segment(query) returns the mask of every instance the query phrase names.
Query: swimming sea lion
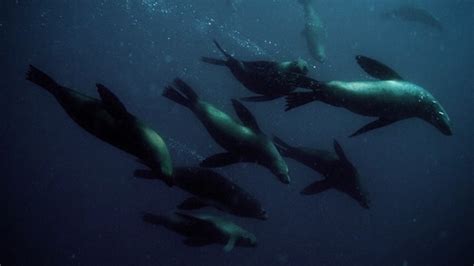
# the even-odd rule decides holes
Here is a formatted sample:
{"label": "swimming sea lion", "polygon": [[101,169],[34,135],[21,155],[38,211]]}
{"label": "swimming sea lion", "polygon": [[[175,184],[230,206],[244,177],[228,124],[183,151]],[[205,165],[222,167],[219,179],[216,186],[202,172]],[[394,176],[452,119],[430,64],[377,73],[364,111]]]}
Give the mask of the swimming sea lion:
{"label": "swimming sea lion", "polygon": [[393,123],[401,120],[416,117],[420,118],[431,124],[438,129],[445,135],[452,135],[451,123],[448,115],[439,102],[425,89],[415,84],[403,80],[400,75],[385,65],[373,59],[363,56],[357,56],[356,59],[359,65],[370,75],[375,78],[380,79],[379,81],[364,81],[352,82],[332,81],[319,84],[318,88],[311,92],[300,92],[292,93],[287,96],[287,106],[286,111],[316,100],[335,106],[343,107],[355,113],[367,116],[378,117],[378,119],[366,125],[355,132],[350,136],[355,136]]}
{"label": "swimming sea lion", "polygon": [[108,89],[103,85],[97,83],[97,87],[101,100],[96,99],[69,88],[63,87],[46,74],[35,67],[30,65],[29,71],[27,73],[26,79],[40,86],[45,89],[53,95],[71,118],[78,124],[87,131],[102,140],[139,158],[139,160],[152,169],[153,173],[165,181],[168,185],[172,185],[172,172],[173,170],[171,158],[166,145],[162,138],[152,129],[128,112],[122,102]]}
{"label": "swimming sea lion", "polygon": [[439,20],[427,11],[423,9],[417,7],[409,6],[401,6],[401,7],[389,11],[382,14],[382,17],[387,18],[398,18],[406,21],[417,22],[431,27],[441,31],[443,30],[443,26]]}
{"label": "swimming sea lion", "polygon": [[335,189],[348,195],[358,202],[364,208],[369,209],[369,204],[368,193],[364,190],[361,184],[358,171],[348,159],[339,143],[334,139],[334,145],[335,153],[326,150],[312,149],[304,147],[298,147],[292,146],[286,143],[278,137],[274,137],[274,142],[282,156],[291,158],[305,165],[318,172],[325,177],[323,180],[315,182],[304,189],[300,194],[310,195],[331,189]]}
{"label": "swimming sea lion", "polygon": [[232,222],[217,216],[206,214],[188,214],[177,212],[173,216],[154,215],[150,213],[144,213],[142,218],[144,222],[156,225],[161,225],[186,237],[183,244],[196,247],[204,246],[216,243],[225,245],[224,250],[227,252],[231,251],[235,246],[251,247],[255,247],[257,243],[256,237],[251,233]]}
{"label": "swimming sea lion", "polygon": [[301,59],[286,62],[264,61],[242,61],[235,58],[229,54],[214,40],[215,45],[225,56],[226,60],[217,59],[206,57],[201,57],[202,61],[211,64],[227,66],[237,80],[243,84],[248,89],[263,96],[246,97],[241,99],[248,101],[266,101],[275,99],[284,96],[299,87],[304,88],[312,88],[313,80],[306,76],[308,72],[308,66],[307,62]]}
{"label": "swimming sea lion", "polygon": [[[233,182],[213,170],[199,167],[175,167],[173,179],[175,185],[180,188],[192,194],[194,196],[187,199],[178,206],[179,209],[186,210],[192,210],[210,206],[214,207],[218,209],[238,216],[254,218],[265,220],[269,217],[259,202],[255,197]],[[155,179],[153,173],[147,170],[136,170],[134,176],[150,179]]]}
{"label": "swimming sea lion", "polygon": [[305,26],[301,34],[306,38],[307,46],[311,56],[320,63],[324,63],[326,56],[325,48],[322,41],[324,33],[324,26],[320,18],[315,9],[314,4],[314,0],[298,0],[303,6],[305,17]]}
{"label": "swimming sea lion", "polygon": [[238,122],[212,105],[200,99],[190,86],[180,79],[175,79],[174,86],[169,86],[163,91],[163,96],[190,109],[199,119],[204,125],[211,136],[220,146],[227,150],[227,152],[214,155],[204,160],[200,165],[206,167],[219,167],[240,162],[251,162],[259,164],[269,169],[283,183],[287,184],[291,181],[286,163],[282,158],[271,139],[260,130],[255,118],[245,106],[236,100],[232,100],[233,106],[242,123]]}

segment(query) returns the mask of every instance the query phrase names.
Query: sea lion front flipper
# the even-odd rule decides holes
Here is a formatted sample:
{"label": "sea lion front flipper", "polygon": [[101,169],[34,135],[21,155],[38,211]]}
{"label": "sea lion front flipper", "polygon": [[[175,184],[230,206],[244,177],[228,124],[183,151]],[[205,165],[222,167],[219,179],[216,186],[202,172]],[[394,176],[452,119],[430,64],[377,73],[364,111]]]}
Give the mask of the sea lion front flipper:
{"label": "sea lion front flipper", "polygon": [[275,146],[278,150],[281,155],[286,157],[287,156],[291,153],[289,152],[294,148],[289,145],[289,144],[285,142],[280,138],[276,136],[273,136],[273,142]]}
{"label": "sea lion front flipper", "polygon": [[234,248],[237,238],[236,236],[232,235],[229,239],[227,243],[224,248],[224,251],[227,252],[231,251]]}
{"label": "sea lion front flipper", "polygon": [[178,209],[183,210],[193,210],[205,207],[207,204],[203,202],[203,201],[196,197],[191,197],[185,200],[177,206]]}
{"label": "sea lion front flipper", "polygon": [[403,80],[403,78],[397,73],[392,69],[382,63],[368,57],[360,55],[356,55],[356,60],[360,67],[368,74],[374,78],[381,80]]}
{"label": "sea lion front flipper", "polygon": [[399,120],[395,120],[389,119],[380,118],[376,120],[367,124],[361,128],[351,135],[349,136],[352,137],[353,137],[367,132],[378,128],[386,126],[395,122]]}
{"label": "sea lion front flipper", "polygon": [[345,161],[349,161],[342,147],[337,140],[334,139],[333,144],[335,151],[338,156],[340,160]]}
{"label": "sea lion front flipper", "polygon": [[96,86],[103,103],[109,113],[113,116],[119,118],[125,118],[129,116],[128,112],[123,104],[116,95],[111,92],[108,88],[101,84],[97,83]]}
{"label": "sea lion front flipper", "polygon": [[255,131],[256,133],[260,133],[262,132],[259,127],[255,118],[251,112],[241,103],[238,100],[232,99],[232,103],[237,115],[243,124],[248,127]]}
{"label": "sea lion front flipper", "polygon": [[200,247],[212,244],[213,242],[212,240],[204,238],[186,238],[188,239],[184,239],[183,242],[186,245],[192,247]]}
{"label": "sea lion front flipper", "polygon": [[300,193],[300,194],[305,195],[311,195],[316,194],[329,189],[333,187],[333,185],[330,180],[326,178],[327,179],[320,180],[313,183],[304,188]]}
{"label": "sea lion front flipper", "polygon": [[267,96],[261,95],[263,96],[256,96],[244,97],[240,98],[240,100],[245,101],[253,102],[257,102],[270,101],[278,98],[283,96],[284,95],[271,96]]}
{"label": "sea lion front flipper", "polygon": [[209,168],[220,167],[228,165],[237,163],[241,161],[242,161],[240,157],[235,155],[235,154],[230,153],[226,152],[228,153],[221,153],[213,155],[203,160],[200,164],[201,167],[207,167]]}

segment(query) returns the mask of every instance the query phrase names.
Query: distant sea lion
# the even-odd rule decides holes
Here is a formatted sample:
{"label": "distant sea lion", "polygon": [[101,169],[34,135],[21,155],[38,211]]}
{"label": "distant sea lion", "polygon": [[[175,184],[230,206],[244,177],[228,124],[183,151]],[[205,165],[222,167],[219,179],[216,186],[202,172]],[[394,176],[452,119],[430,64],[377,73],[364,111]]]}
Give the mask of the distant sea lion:
{"label": "distant sea lion", "polygon": [[104,141],[139,158],[142,163],[151,168],[154,174],[165,181],[167,184],[172,185],[172,161],[166,145],[162,138],[152,129],[128,112],[122,102],[108,89],[103,85],[97,83],[97,87],[101,100],[90,97],[79,92],[62,86],[57,83],[49,76],[35,67],[30,65],[29,71],[27,73],[26,79],[36,84],[45,89],[53,95],[71,118],[84,129],[95,136]]}
{"label": "distant sea lion", "polygon": [[363,56],[357,56],[356,59],[359,65],[370,75],[375,78],[379,79],[379,81],[364,81],[352,82],[332,81],[319,84],[319,88],[315,89],[314,92],[300,92],[292,93],[287,96],[287,111],[313,101],[321,101],[328,104],[339,107],[343,107],[355,113],[367,116],[378,117],[378,119],[366,125],[355,132],[350,136],[355,136],[393,123],[401,120],[416,117],[422,119],[431,124],[446,135],[452,135],[451,123],[448,115],[439,102],[425,89],[417,85],[403,80],[401,76],[385,65],[373,59]]}
{"label": "distant sea lion", "polygon": [[291,181],[286,163],[282,158],[271,139],[260,130],[255,118],[245,106],[236,100],[232,100],[233,106],[242,123],[238,122],[212,105],[200,99],[190,86],[180,79],[175,79],[174,86],[169,86],[163,91],[163,96],[190,109],[196,115],[206,128],[213,139],[222,147],[227,150],[227,152],[214,155],[204,160],[200,165],[206,167],[219,167],[240,162],[250,162],[259,164],[270,170],[283,183],[287,184]]}
{"label": "distant sea lion", "polygon": [[323,64],[326,59],[326,55],[325,48],[322,41],[324,34],[324,26],[321,20],[314,7],[314,0],[298,0],[302,5],[304,10],[305,18],[305,27],[301,34],[305,37],[307,44],[308,50],[313,58],[319,62]]}
{"label": "distant sea lion", "polygon": [[214,44],[225,56],[226,60],[204,57],[201,58],[203,62],[218,65],[227,66],[237,80],[248,89],[262,96],[245,97],[241,99],[247,101],[266,101],[275,99],[286,95],[299,87],[304,88],[312,88],[313,80],[306,76],[308,72],[308,66],[307,62],[301,59],[286,62],[264,61],[242,61],[235,58],[229,54],[214,40]]}
{"label": "distant sea lion", "polygon": [[398,8],[391,10],[382,14],[382,18],[398,18],[407,21],[420,23],[431,27],[441,31],[443,30],[443,26],[439,20],[427,11],[423,9],[411,6],[402,6]]}
{"label": "distant sea lion", "polygon": [[[258,200],[252,195],[236,184],[218,173],[209,169],[197,167],[175,167],[173,179],[176,186],[194,195],[187,199],[178,206],[179,209],[186,210],[192,210],[202,208],[207,206],[211,206],[223,211],[239,216],[265,220],[269,217]],[[153,173],[147,170],[136,170],[134,174],[137,177],[151,179],[155,179]]]}
{"label": "distant sea lion", "polygon": [[274,141],[282,156],[291,158],[307,166],[323,175],[325,179],[315,182],[304,189],[300,194],[311,195],[331,189],[335,189],[348,195],[355,200],[364,208],[369,209],[369,204],[368,194],[361,184],[358,171],[348,159],[339,143],[334,139],[334,145],[335,153],[329,151],[317,149],[312,149],[304,147],[298,147],[292,146],[286,143],[278,137],[274,137]]}
{"label": "distant sea lion", "polygon": [[183,241],[185,245],[197,247],[213,244],[221,244],[225,245],[224,250],[227,252],[231,251],[235,246],[251,247],[255,247],[257,243],[256,237],[251,233],[230,221],[229,221],[217,216],[206,214],[188,214],[177,212],[173,216],[154,215],[150,213],[144,213],[142,218],[144,222],[156,225],[161,225],[186,237],[187,238]]}

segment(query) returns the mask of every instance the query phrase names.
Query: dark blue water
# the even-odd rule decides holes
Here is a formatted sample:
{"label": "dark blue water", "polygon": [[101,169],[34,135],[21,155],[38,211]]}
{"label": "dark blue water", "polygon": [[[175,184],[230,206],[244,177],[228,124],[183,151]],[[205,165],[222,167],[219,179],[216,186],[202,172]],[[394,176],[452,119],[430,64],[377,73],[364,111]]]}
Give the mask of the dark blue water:
{"label": "dark blue water", "polygon": [[[436,14],[446,29],[442,32],[414,23],[381,20],[378,14],[401,3],[395,0],[317,1],[318,11],[326,27],[327,62],[323,65],[311,60],[300,32],[304,25],[302,8],[296,0],[258,1],[242,0],[234,11],[223,1],[120,0],[116,1],[9,1],[0,2],[1,114],[0,132],[1,172],[1,265],[411,265],[472,265],[474,261],[474,154],[474,80],[474,2],[467,0],[448,1],[440,0],[409,1]],[[130,156],[88,134],[70,119],[52,96],[23,78],[29,64],[37,65],[65,85],[96,97],[95,82],[105,83],[121,98],[129,110],[156,129],[167,142],[176,165],[195,165],[203,158],[221,151],[192,113],[161,96],[162,88],[178,76],[189,82],[203,98],[234,115],[229,98],[251,95],[226,69],[201,63],[199,56],[221,56],[212,44],[213,37],[238,57],[250,60],[290,60],[300,57],[311,62],[310,76],[322,80],[364,80],[369,78],[355,63],[354,55],[362,54],[375,58],[391,66],[406,79],[426,87],[443,105],[454,123],[454,135],[448,138],[420,119],[406,120],[355,138],[346,136],[372,119],[317,102],[285,114],[283,100],[247,104],[267,134],[277,134],[290,143],[331,150],[332,138],[338,139],[359,171],[371,197],[373,207],[366,211],[344,194],[330,191],[311,197],[300,196],[299,190],[322,176],[294,161],[287,159],[293,180],[290,185],[281,184],[264,168],[249,164],[232,165],[218,170],[257,196],[268,211],[270,219],[264,222],[227,216],[256,235],[259,243],[256,248],[237,248],[226,254],[219,245],[200,248],[183,246],[181,237],[164,229],[143,224],[140,212],[170,213],[187,195],[162,183],[133,179],[132,172],[139,164]]]}

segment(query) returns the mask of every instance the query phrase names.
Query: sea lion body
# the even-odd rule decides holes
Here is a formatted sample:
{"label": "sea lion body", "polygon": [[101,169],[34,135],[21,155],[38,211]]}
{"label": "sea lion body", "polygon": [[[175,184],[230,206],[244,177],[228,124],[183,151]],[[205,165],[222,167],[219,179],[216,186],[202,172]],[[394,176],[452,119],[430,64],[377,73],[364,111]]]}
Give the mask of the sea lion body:
{"label": "sea lion body", "polygon": [[263,133],[258,126],[255,119],[248,109],[236,100],[231,101],[242,123],[238,122],[228,115],[207,102],[200,100],[191,87],[181,80],[177,79],[175,82],[176,89],[170,86],[164,91],[163,95],[168,98],[189,108],[198,118],[215,141],[229,152],[214,155],[203,161],[202,166],[211,167],[217,167],[240,162],[253,162],[261,165],[267,168],[284,183],[289,183],[290,179],[287,166],[270,138]]}
{"label": "sea lion body", "polygon": [[419,118],[431,124],[445,135],[452,135],[452,131],[450,119],[447,113],[443,107],[432,94],[420,86],[404,80],[396,72],[379,62],[364,56],[357,56],[356,59],[360,66],[370,75],[380,80],[374,81],[367,81],[345,82],[340,81],[320,82],[319,87],[312,92],[302,92],[292,93],[287,96],[287,110],[292,109],[304,104],[314,101],[320,101],[338,107],[342,107],[360,115],[377,117],[379,118],[363,127],[350,136],[355,136],[377,128],[385,126],[404,119],[413,118]]}
{"label": "sea lion body", "polygon": [[208,214],[188,214],[176,212],[172,216],[154,215],[146,212],[143,216],[143,221],[155,225],[161,225],[173,231],[186,237],[184,244],[195,247],[213,244],[220,244],[225,245],[224,250],[227,252],[232,250],[235,246],[254,247],[257,243],[256,236],[230,221],[220,217]]}
{"label": "sea lion body", "polygon": [[172,161],[166,145],[162,138],[152,129],[128,112],[124,106],[116,96],[103,85],[97,84],[98,92],[103,100],[96,99],[81,93],[75,90],[64,87],[58,84],[51,78],[35,67],[31,66],[26,78],[49,91],[57,100],[69,116],[79,125],[91,134],[108,143],[139,158],[143,163],[149,167],[159,176],[169,184],[171,185],[172,181]]}

